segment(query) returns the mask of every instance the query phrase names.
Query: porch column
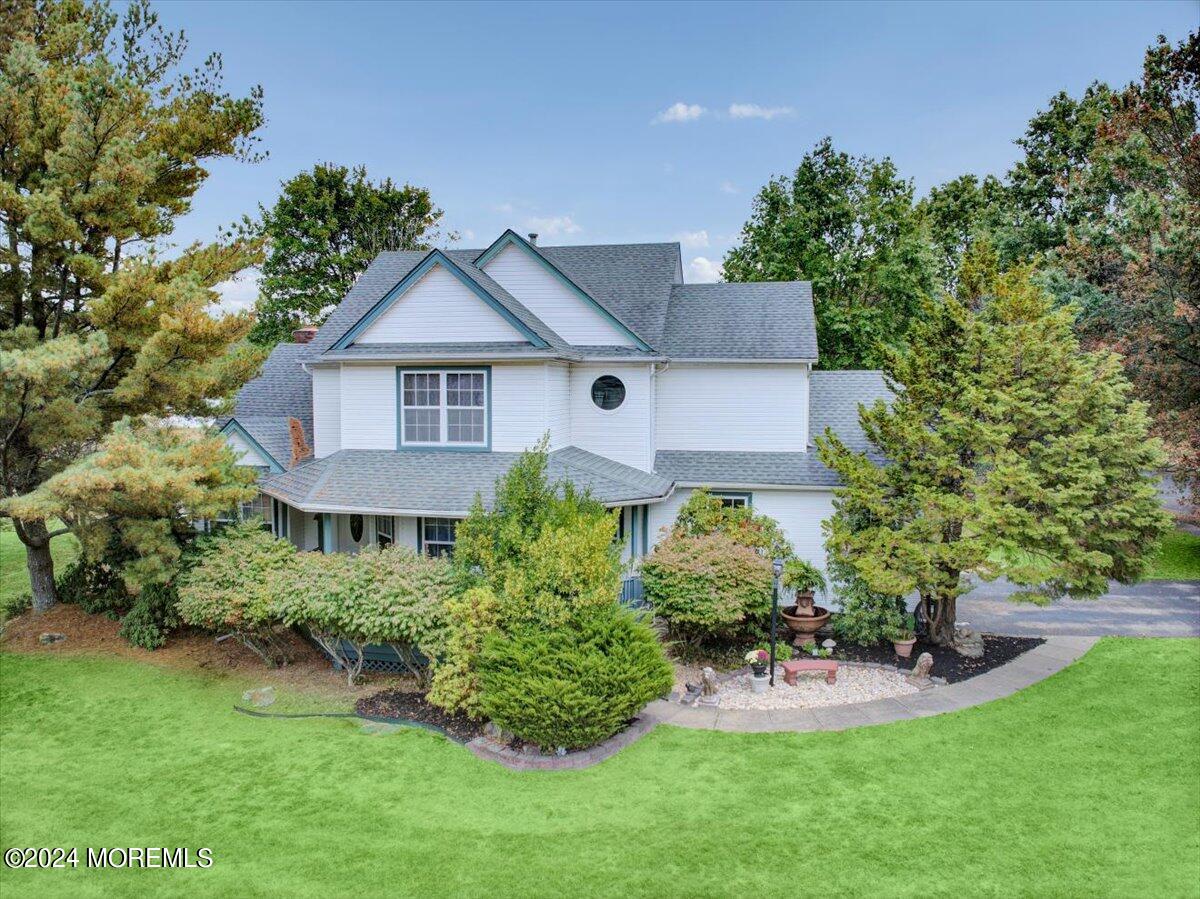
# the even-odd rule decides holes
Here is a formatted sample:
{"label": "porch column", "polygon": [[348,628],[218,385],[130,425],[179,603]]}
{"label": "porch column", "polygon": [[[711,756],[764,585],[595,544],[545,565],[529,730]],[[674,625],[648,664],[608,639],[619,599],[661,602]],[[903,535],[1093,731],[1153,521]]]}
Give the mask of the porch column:
{"label": "porch column", "polygon": [[320,544],[321,548],[324,553],[332,553],[336,551],[336,533],[333,526],[333,515],[330,513],[322,513],[320,523],[321,532],[320,535]]}

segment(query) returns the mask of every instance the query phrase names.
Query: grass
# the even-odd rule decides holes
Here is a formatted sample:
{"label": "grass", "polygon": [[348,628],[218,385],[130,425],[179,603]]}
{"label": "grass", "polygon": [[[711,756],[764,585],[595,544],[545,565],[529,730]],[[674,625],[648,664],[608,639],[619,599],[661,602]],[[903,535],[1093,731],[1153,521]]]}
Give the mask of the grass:
{"label": "grass", "polygon": [[510,772],[430,733],[410,731],[372,737],[347,720],[260,720],[230,711],[242,684],[112,659],[0,653],[0,843],[10,846],[211,847],[215,864],[207,870],[0,870],[0,893],[16,896],[230,895],[747,896],[819,895],[1200,896],[1200,640],[1109,639],[1064,672],[1004,700],[950,715],[836,733],[739,735],[662,727],[596,768],[573,772]]}
{"label": "grass", "polygon": [[1146,577],[1148,579],[1184,580],[1200,580],[1200,536],[1194,535],[1182,530],[1175,530],[1164,539],[1160,552],[1151,565]]}
{"label": "grass", "polygon": [[[9,521],[0,528],[0,621],[8,608],[20,597],[29,592],[30,585],[26,563],[26,551]],[[55,537],[51,542],[51,552],[54,562],[56,576],[75,559],[79,551],[78,541],[72,534]],[[57,527],[58,523],[53,523],[51,527]]]}

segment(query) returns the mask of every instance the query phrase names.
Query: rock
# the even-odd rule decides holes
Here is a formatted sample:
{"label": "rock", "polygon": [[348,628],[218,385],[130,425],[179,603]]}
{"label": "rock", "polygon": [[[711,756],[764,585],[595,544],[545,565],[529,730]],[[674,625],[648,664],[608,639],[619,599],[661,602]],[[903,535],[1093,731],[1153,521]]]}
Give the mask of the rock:
{"label": "rock", "polygon": [[492,721],[488,721],[484,726],[483,731],[484,736],[495,742],[507,745],[511,743],[515,740],[515,734],[505,730]]}
{"label": "rock", "polygon": [[61,633],[47,632],[49,633],[42,633],[39,637],[39,643],[45,645],[50,645],[62,642],[66,640],[66,635]]}
{"label": "rock", "polygon": [[269,686],[250,690],[244,692],[242,697],[243,701],[254,707],[262,708],[270,706],[275,702],[276,698],[274,687]]}
{"label": "rock", "polygon": [[972,629],[961,625],[956,631],[952,647],[960,654],[968,658],[977,659],[983,658],[985,651],[983,637]]}
{"label": "rock", "polygon": [[933,664],[933,656],[927,652],[923,652],[919,656],[913,670],[904,678],[907,682],[921,689],[925,689],[933,686],[933,682],[930,676],[930,672]]}

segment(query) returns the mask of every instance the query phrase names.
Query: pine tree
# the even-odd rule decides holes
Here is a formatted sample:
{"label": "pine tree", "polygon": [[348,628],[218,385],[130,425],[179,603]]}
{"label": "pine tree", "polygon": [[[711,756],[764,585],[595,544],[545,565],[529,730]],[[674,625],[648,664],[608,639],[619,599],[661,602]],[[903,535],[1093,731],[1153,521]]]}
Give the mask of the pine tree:
{"label": "pine tree", "polygon": [[893,402],[859,410],[868,439],[888,461],[879,467],[864,453],[850,451],[831,431],[817,440],[822,459],[843,477],[835,505],[864,514],[871,524],[856,530],[840,511],[831,521],[831,541],[874,590],[895,594],[918,592],[932,640],[953,642],[956,599],[971,588],[970,576],[992,579],[1002,575],[1027,588],[1025,598],[1099,596],[1111,578],[1127,583],[1137,578],[1171,520],[1159,506],[1151,474],[1163,461],[1159,442],[1149,438],[1145,405],[1129,399],[1130,388],[1115,354],[1083,352],[1072,329],[1074,308],[1058,307],[1023,267],[994,279],[978,313],[953,296],[927,302],[924,314],[913,324],[907,349],[889,354],[885,371],[896,392]]}

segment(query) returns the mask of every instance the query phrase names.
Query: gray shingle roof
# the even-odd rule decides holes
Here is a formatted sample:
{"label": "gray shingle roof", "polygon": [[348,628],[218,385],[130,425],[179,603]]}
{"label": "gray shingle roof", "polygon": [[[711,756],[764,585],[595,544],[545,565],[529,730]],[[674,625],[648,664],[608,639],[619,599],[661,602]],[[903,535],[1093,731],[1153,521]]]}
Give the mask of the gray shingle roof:
{"label": "gray shingle roof", "polygon": [[[752,452],[689,450],[656,452],[655,473],[684,484],[756,484],[790,486],[838,486],[840,478],[822,463],[814,447],[806,452]],[[810,384],[810,437],[822,434],[828,426],[851,449],[868,452],[878,463],[882,461],[862,432],[858,418],[859,404],[869,405],[877,399],[889,400],[892,395],[881,372],[875,371],[812,372]]]}
{"label": "gray shingle roof", "polygon": [[[807,282],[683,285],[680,280],[680,255],[677,243],[534,247],[537,252],[661,355],[694,358],[817,358],[811,287]],[[310,346],[317,355],[325,352],[429,254],[417,250],[380,254],[325,323]],[[554,331],[473,263],[482,250],[454,249],[444,253],[525,325],[569,359],[569,351],[600,356],[595,347],[570,347]],[[621,348],[606,355],[645,354],[644,350]]]}
{"label": "gray shingle roof", "polygon": [[763,282],[757,283],[677,285],[672,288],[663,336],[656,346],[670,358],[743,358],[816,359],[818,355],[811,285],[807,282]]}
{"label": "gray shingle roof", "polygon": [[[259,376],[246,383],[237,395],[233,417],[269,452],[275,455],[272,446],[279,447],[280,419],[285,435],[287,431],[286,419],[293,416],[301,422],[310,446],[313,439],[312,416],[312,390],[311,377],[301,365],[313,358],[310,344],[281,343],[275,347],[265,362]],[[290,434],[288,434],[284,454],[275,458],[285,467],[290,459]]]}
{"label": "gray shingle roof", "polygon": [[291,443],[289,417],[281,416],[236,415],[232,420],[240,426],[283,468],[287,468],[291,460]]}
{"label": "gray shingle roof", "polygon": [[[343,450],[322,459],[304,463],[290,471],[266,479],[260,483],[264,491],[306,511],[356,511],[395,514],[421,512],[466,514],[478,492],[489,505],[494,498],[494,484],[519,457],[519,453],[401,452],[380,450]],[[552,480],[569,480],[578,487],[590,489],[596,499],[609,504],[657,499],[670,492],[672,482],[574,447],[568,447],[549,454],[548,473]]]}

